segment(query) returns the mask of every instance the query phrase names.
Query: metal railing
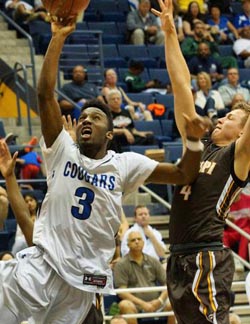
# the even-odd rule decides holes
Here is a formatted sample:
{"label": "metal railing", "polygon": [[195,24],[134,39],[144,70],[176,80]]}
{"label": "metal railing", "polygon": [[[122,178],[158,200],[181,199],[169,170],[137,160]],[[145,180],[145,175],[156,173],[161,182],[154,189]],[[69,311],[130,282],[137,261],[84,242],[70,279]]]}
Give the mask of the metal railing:
{"label": "metal railing", "polygon": [[35,88],[36,86],[36,82],[35,63],[35,50],[33,40],[30,34],[29,34],[22,28],[12,19],[2,11],[0,9],[0,14],[3,18],[6,21],[12,26],[16,29],[15,30],[19,32],[23,37],[27,39],[29,47],[30,55],[30,64],[26,65],[27,68],[31,68],[32,74],[33,87]]}
{"label": "metal railing", "polygon": [[[28,42],[30,55],[30,64],[23,64],[17,61],[14,65],[14,78],[16,90],[17,113],[18,117],[17,125],[20,126],[22,125],[21,111],[20,106],[20,91],[22,91],[26,99],[27,111],[28,129],[30,137],[32,134],[32,129],[30,115],[31,106],[30,101],[29,85],[28,84],[27,69],[30,68],[32,75],[32,83],[34,90],[36,87],[36,83],[35,60],[35,50],[33,40],[31,36],[12,19],[2,11],[0,9],[0,14],[3,18],[9,24],[14,27],[14,29],[20,33]],[[18,74],[21,71],[23,75],[24,84],[21,83]]]}

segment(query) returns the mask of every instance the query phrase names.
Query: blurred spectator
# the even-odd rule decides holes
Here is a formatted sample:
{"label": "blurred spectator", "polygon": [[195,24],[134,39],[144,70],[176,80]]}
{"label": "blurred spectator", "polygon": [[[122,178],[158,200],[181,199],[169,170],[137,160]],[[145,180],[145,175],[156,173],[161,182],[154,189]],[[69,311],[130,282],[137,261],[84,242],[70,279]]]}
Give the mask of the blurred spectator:
{"label": "blurred spectator", "polygon": [[236,29],[237,29],[239,33],[243,27],[248,26],[250,25],[250,0],[242,0],[242,5],[243,13],[240,13],[235,16],[234,21],[234,25]]}
{"label": "blurred spectator", "polygon": [[80,111],[85,102],[90,99],[96,98],[100,95],[98,89],[96,85],[88,82],[87,77],[87,73],[83,65],[78,65],[73,68],[72,81],[63,85],[63,87],[59,90],[76,104],[76,107],[69,101],[62,96],[59,95],[58,99],[62,114],[66,115],[70,114],[72,119],[78,120],[80,115]]}
{"label": "blurred spectator", "polygon": [[215,108],[215,100],[211,97],[210,96],[205,99],[205,101],[204,106],[199,106],[199,102],[196,102],[197,97],[197,93],[196,89],[192,87],[193,100],[194,100],[195,107],[196,113],[200,115],[201,116],[206,116],[210,118],[212,122],[213,127],[214,126],[217,124],[218,118],[217,110]]}
{"label": "blurred spectator", "polygon": [[163,45],[164,43],[164,34],[160,27],[159,21],[158,21],[157,17],[150,12],[150,0],[139,0],[138,9],[129,12],[127,16],[127,29],[129,33],[129,38],[131,43],[137,45],[141,45],[150,43],[154,44]]}
{"label": "blurred spectator", "polygon": [[183,20],[180,14],[179,15],[180,10],[178,4],[175,2],[173,2],[173,15],[175,27],[176,29],[179,42],[181,42],[183,41],[185,37],[183,29]]}
{"label": "blurred spectator", "polygon": [[[250,234],[250,198],[249,185],[242,190],[242,194],[241,192],[230,207],[230,212],[228,218],[230,220],[244,231]],[[249,262],[249,241],[237,231],[229,226],[227,226],[224,231],[223,240],[224,245],[233,249],[236,248],[239,256],[245,260]]]}
{"label": "blurred spectator", "polygon": [[241,86],[239,82],[239,72],[237,68],[231,68],[227,70],[227,77],[228,83],[225,84],[219,87],[218,90],[220,93],[224,103],[226,107],[231,109],[232,105],[232,101],[235,95],[239,93],[243,95],[246,102],[249,102],[250,98],[250,94],[248,89]]}
{"label": "blurred spectator", "polygon": [[229,324],[241,324],[242,322],[239,316],[235,313],[230,313],[229,316]]}
{"label": "blurred spectator", "polygon": [[150,226],[150,215],[149,210],[146,206],[142,205],[135,206],[134,215],[134,219],[135,223],[130,229],[126,231],[121,243],[121,255],[124,256],[129,252],[128,241],[128,237],[129,233],[133,231],[140,232],[144,242],[143,253],[147,254],[158,259],[165,257],[166,247],[163,241],[161,233],[157,230]]}
{"label": "blurred spectator", "polygon": [[[143,248],[144,242],[140,232],[133,231],[129,233],[128,238],[129,253],[118,261],[114,268],[114,280],[116,289],[117,288],[155,287],[157,285],[165,285],[166,279],[166,274],[161,264],[158,260],[151,256],[143,253]],[[119,306],[121,314],[136,314],[140,312],[157,312],[171,310],[171,306],[168,299],[168,295],[166,289],[161,292],[132,293],[128,292],[118,294],[121,300]],[[167,322],[169,324],[174,324],[175,320],[174,316],[169,316]],[[128,324],[138,324],[137,319],[133,318],[128,320]]]}
{"label": "blurred spectator", "polygon": [[[188,10],[188,8],[193,1],[191,0],[173,0],[176,1],[179,7],[181,12],[186,13]],[[205,2],[204,0],[197,0],[196,2],[199,6],[199,11],[203,13],[207,12],[206,11],[206,7]]]}
{"label": "blurred spectator", "polygon": [[188,6],[187,12],[184,14],[183,19],[183,28],[185,36],[193,36],[194,34],[194,26],[197,22],[204,23],[204,27],[206,32],[207,37],[209,37],[208,25],[206,25],[206,19],[205,15],[201,13],[199,5],[197,1],[191,1]]}
{"label": "blurred spectator", "polygon": [[107,97],[108,104],[111,110],[113,118],[114,130],[114,137],[111,145],[112,149],[118,152],[122,152],[122,146],[131,145],[147,145],[154,144],[155,140],[152,132],[142,132],[135,129],[134,125],[133,120],[128,110],[125,110],[121,108],[122,101],[121,94],[119,90],[111,90]]}
{"label": "blurred spectator", "polygon": [[244,98],[243,94],[239,93],[237,93],[233,96],[232,103],[232,108],[236,103],[241,102],[246,102]]}
{"label": "blurred spectator", "polygon": [[0,252],[0,261],[8,261],[13,259],[14,257],[14,255],[9,251],[4,251]]}
{"label": "blurred spectator", "polygon": [[241,29],[240,34],[241,38],[238,39],[234,42],[233,49],[236,55],[243,60],[244,60],[244,65],[246,68],[250,68],[250,25],[248,26],[246,26]]}
{"label": "blurred spectator", "polygon": [[40,155],[36,152],[34,151],[32,151],[23,155],[19,158],[17,158],[17,162],[21,167],[20,174],[20,178],[23,179],[34,179],[38,178],[41,171],[41,167],[42,159]]}
{"label": "blurred spectator", "polygon": [[143,91],[147,89],[156,88],[162,87],[161,83],[157,80],[144,81],[141,77],[141,75],[144,70],[144,66],[142,62],[138,61],[131,60],[129,64],[129,68],[127,73],[125,75],[124,81],[125,81],[127,85],[128,91],[129,92],[135,93]]}
{"label": "blurred spectator", "polygon": [[228,14],[232,14],[231,4],[233,0],[208,0],[207,3],[208,1],[208,5],[211,9],[211,6],[219,6],[222,13],[225,14],[225,13]]}
{"label": "blurred spectator", "polygon": [[224,79],[223,69],[220,63],[217,58],[214,58],[211,54],[209,46],[206,42],[200,42],[198,46],[198,48],[197,55],[194,56],[189,60],[188,65],[191,76],[195,78],[197,77],[198,73],[203,72],[205,72],[210,75],[211,80],[213,87],[219,86],[218,85],[222,79]]}
{"label": "blurred spectator", "polygon": [[140,102],[136,102],[130,99],[127,95],[122,88],[117,86],[117,74],[115,70],[113,69],[107,69],[104,74],[104,85],[101,92],[105,103],[107,103],[107,95],[110,91],[111,90],[118,90],[121,92],[122,98],[123,103],[122,103],[125,109],[128,109],[134,121],[135,120],[145,120],[149,121],[154,119],[153,118],[151,112],[146,109],[146,105],[144,103]]}
{"label": "blurred spectator", "polygon": [[116,315],[112,317],[110,321],[110,324],[126,324],[129,322],[123,317],[121,316],[123,315]]}
{"label": "blurred spectator", "polygon": [[7,193],[5,189],[1,186],[0,187],[0,231],[4,230],[4,223],[8,215],[8,211],[9,203]]}
{"label": "blurred spectator", "polygon": [[[23,197],[26,204],[28,208],[29,212],[29,216],[33,223],[35,222],[36,217],[39,206],[37,199],[32,193],[28,193],[30,194],[25,194]],[[12,252],[15,256],[15,254],[28,246],[26,239],[19,225],[17,225],[16,235],[15,236],[15,240],[14,244],[12,248]]]}
{"label": "blurred spectator", "polygon": [[223,117],[228,111],[228,109],[225,109],[225,106],[219,91],[212,89],[211,84],[211,79],[208,73],[204,72],[200,72],[197,76],[197,86],[198,92],[197,90],[196,95],[195,104],[203,109],[204,109],[205,106],[208,98],[210,98],[210,97],[214,99],[214,109],[216,109],[218,118],[219,117]]}
{"label": "blurred spectator", "polygon": [[211,5],[210,8],[210,17],[207,21],[207,22],[211,27],[211,33],[215,39],[218,44],[232,44],[235,40],[239,38],[239,35],[237,30],[234,26],[226,16],[221,16],[221,12],[220,7],[219,5]]}
{"label": "blurred spectator", "polygon": [[46,21],[48,18],[46,11],[44,7],[40,6],[36,8],[29,2],[28,2],[21,0],[7,0],[5,3],[5,8],[8,14],[13,17],[14,20],[19,24],[21,24],[25,22],[29,22],[29,21],[38,19]]}
{"label": "blurred spectator", "polygon": [[203,42],[207,43],[210,49],[210,51],[213,57],[217,58],[220,62],[223,68],[236,67],[238,66],[236,58],[229,56],[220,57],[219,51],[218,49],[218,45],[214,40],[214,39],[211,35],[206,33],[205,26],[202,22],[197,22],[194,26],[194,35],[185,38],[181,45],[182,52],[186,60],[189,61],[193,56],[197,54],[198,48],[199,43]]}
{"label": "blurred spectator", "polygon": [[218,52],[218,48],[216,43],[212,37],[205,32],[205,27],[204,23],[200,22],[198,22],[194,24],[194,32],[193,36],[186,37],[182,43],[181,46],[182,51],[185,58],[187,60],[191,59],[194,55],[196,55],[198,50],[198,46],[200,42],[206,42],[209,46],[210,50],[212,54]]}

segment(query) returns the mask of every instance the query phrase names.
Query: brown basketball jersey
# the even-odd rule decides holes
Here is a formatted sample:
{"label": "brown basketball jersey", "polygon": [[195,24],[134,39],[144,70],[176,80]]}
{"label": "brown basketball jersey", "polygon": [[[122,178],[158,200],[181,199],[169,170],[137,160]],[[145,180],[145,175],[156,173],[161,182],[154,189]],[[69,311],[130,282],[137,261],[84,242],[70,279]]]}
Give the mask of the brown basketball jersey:
{"label": "brown basketball jersey", "polygon": [[179,244],[189,242],[206,242],[221,241],[224,227],[224,220],[227,216],[230,205],[242,188],[246,185],[247,181],[244,182],[237,178],[234,172],[234,159],[235,143],[224,147],[219,147],[209,142],[204,149],[198,177],[192,185],[180,186],[176,186],[172,206],[170,221],[170,244]]}

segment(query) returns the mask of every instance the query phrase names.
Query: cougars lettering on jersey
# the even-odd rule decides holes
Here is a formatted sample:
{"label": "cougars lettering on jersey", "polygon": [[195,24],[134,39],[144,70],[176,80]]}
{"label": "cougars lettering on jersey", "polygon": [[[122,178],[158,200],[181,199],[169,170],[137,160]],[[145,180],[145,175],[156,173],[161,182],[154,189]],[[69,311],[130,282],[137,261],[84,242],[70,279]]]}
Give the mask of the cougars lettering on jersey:
{"label": "cougars lettering on jersey", "polygon": [[83,169],[83,167],[71,161],[67,161],[64,170],[63,175],[66,177],[76,178],[80,180],[84,180],[94,186],[97,186],[106,189],[113,191],[115,184],[115,177],[111,175],[112,176],[107,176],[106,174],[102,174],[98,175],[96,174],[90,175],[87,171]]}
{"label": "cougars lettering on jersey", "polygon": [[76,288],[87,291],[108,293],[112,292],[113,286],[112,274],[109,265],[115,250],[115,242],[114,238],[119,228],[121,215],[122,196],[136,190],[150,175],[158,163],[142,155],[130,152],[118,154],[110,150],[103,159],[91,159],[81,154],[77,146],[66,131],[62,131],[52,146],[47,149],[42,139],[41,143],[47,172],[47,179],[48,189],[42,205],[39,219],[35,223],[33,242],[44,251],[44,258],[63,279]]}

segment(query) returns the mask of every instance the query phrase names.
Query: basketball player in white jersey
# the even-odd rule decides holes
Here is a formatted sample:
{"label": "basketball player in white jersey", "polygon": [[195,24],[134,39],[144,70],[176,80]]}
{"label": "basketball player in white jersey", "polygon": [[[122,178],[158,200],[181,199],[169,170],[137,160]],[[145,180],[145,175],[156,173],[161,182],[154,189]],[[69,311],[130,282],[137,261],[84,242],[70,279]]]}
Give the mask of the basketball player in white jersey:
{"label": "basketball player in white jersey", "polygon": [[[75,143],[63,127],[58,103],[54,95],[59,57],[66,38],[75,28],[75,22],[61,22],[52,22],[52,38],[44,60],[38,87],[38,98],[43,137],[41,141],[47,172],[48,191],[42,205],[40,213],[35,223],[33,238],[34,247],[28,248],[18,253],[15,260],[4,263],[0,261],[0,323],[16,324],[29,318],[29,324],[69,324],[78,324],[83,322],[91,306],[95,292],[112,293],[112,276],[109,264],[115,249],[114,237],[119,228],[122,202],[122,196],[135,190],[144,182],[185,184],[193,181],[198,173],[202,145],[199,140],[208,126],[207,121],[198,117],[193,120],[186,118],[186,130],[188,138],[186,152],[178,165],[159,163],[139,154],[130,152],[119,154],[106,149],[113,136],[113,125],[109,107],[95,100],[88,102],[82,109],[76,131],[77,143]],[[190,101],[192,96],[190,89]]]}

